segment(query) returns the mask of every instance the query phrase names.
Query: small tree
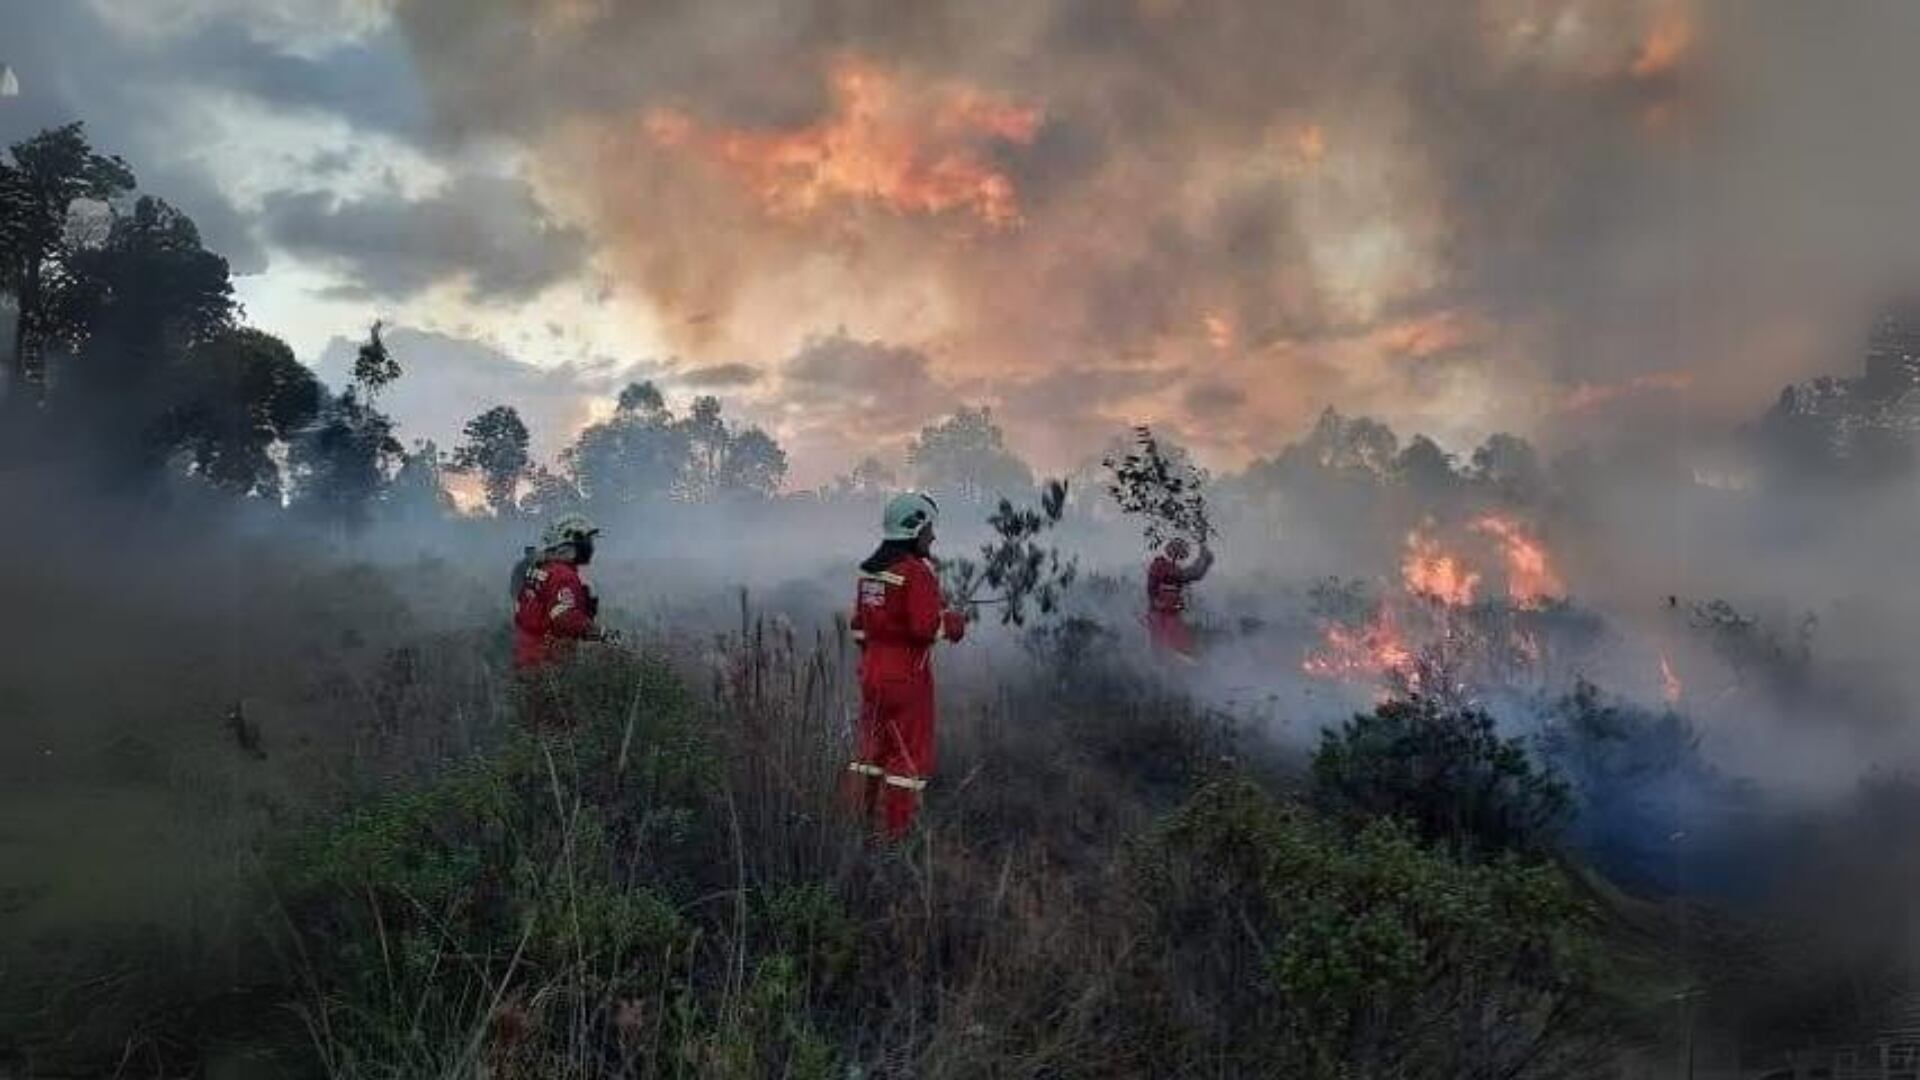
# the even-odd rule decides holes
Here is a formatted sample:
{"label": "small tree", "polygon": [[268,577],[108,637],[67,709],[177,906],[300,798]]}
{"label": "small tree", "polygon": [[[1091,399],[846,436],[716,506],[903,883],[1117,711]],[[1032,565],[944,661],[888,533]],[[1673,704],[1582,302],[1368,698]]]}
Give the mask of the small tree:
{"label": "small tree", "polygon": [[[1067,493],[1067,483],[1054,479],[1043,485],[1039,508],[1017,507],[1004,497],[987,521],[996,538],[982,545],[979,563],[963,557],[945,561],[942,566],[946,594],[972,613],[981,605],[999,605],[1003,624],[1024,625],[1029,602],[1044,616],[1057,611],[1063,591],[1072,585],[1078,573],[1077,560],[1039,542],[1039,537],[1058,525],[1063,516]],[[983,588],[995,590],[991,597],[978,596]]]}
{"label": "small tree", "polygon": [[1109,457],[1103,462],[1109,474],[1108,491],[1123,513],[1141,517],[1144,538],[1150,550],[1159,550],[1168,540],[1183,536],[1204,543],[1216,534],[1208,517],[1203,490],[1206,479],[1204,471],[1165,452],[1148,426],[1135,427],[1133,448],[1123,456]]}
{"label": "small tree", "polygon": [[479,474],[488,505],[496,516],[510,516],[517,507],[516,493],[530,466],[529,433],[516,410],[512,406],[498,405],[472,418],[463,429],[465,440],[455,451],[452,462],[454,469]]}
{"label": "small tree", "polygon": [[382,336],[383,322],[375,321],[370,328],[368,340],[359,347],[353,367],[353,378],[356,385],[361,388],[363,396],[370,402],[386,387],[399,378],[402,373],[401,367],[385,344]]}

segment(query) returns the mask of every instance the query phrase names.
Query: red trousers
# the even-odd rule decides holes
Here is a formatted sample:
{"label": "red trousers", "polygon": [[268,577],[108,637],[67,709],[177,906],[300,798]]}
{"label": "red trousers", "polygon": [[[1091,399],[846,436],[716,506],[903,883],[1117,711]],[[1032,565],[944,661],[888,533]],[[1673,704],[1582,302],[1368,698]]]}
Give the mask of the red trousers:
{"label": "red trousers", "polygon": [[1150,642],[1155,652],[1190,661],[1194,659],[1195,645],[1191,629],[1187,624],[1182,613],[1177,611],[1150,611],[1145,615]]}
{"label": "red trousers", "polygon": [[884,837],[896,840],[908,832],[918,811],[922,794],[934,765],[934,687],[930,672],[902,678],[862,680],[862,698],[855,760],[847,767],[846,790],[852,807]]}

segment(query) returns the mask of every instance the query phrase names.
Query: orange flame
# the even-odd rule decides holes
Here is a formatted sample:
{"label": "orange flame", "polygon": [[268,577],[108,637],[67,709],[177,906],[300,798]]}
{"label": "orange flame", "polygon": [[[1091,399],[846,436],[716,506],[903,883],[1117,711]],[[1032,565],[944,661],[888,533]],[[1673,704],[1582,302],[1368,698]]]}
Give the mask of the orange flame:
{"label": "orange flame", "polygon": [[1535,607],[1548,600],[1561,599],[1566,593],[1564,583],[1550,566],[1547,550],[1519,521],[1497,514],[1487,514],[1470,525],[1474,531],[1495,537],[1501,545],[1505,557],[1509,599],[1523,607]]}
{"label": "orange flame", "polygon": [[1637,56],[1630,68],[1630,72],[1635,78],[1646,79],[1657,77],[1672,71],[1681,63],[1692,45],[1694,28],[1684,15],[1672,13],[1655,25],[1643,43]]}
{"label": "orange flame", "polygon": [[1663,697],[1667,705],[1674,706],[1679,705],[1684,693],[1684,686],[1681,679],[1675,672],[1668,657],[1663,655],[1660,662],[1663,690]]}
{"label": "orange flame", "polygon": [[1407,551],[1402,562],[1402,577],[1406,589],[1414,595],[1455,607],[1470,605],[1481,576],[1467,569],[1457,557],[1444,551],[1439,542],[1421,529],[1416,529],[1407,536]]}
{"label": "orange flame", "polygon": [[1324,130],[1318,123],[1307,123],[1294,136],[1294,145],[1302,161],[1310,167],[1318,165],[1324,158],[1326,151],[1326,142]]}
{"label": "orange flame", "polygon": [[1208,312],[1203,316],[1203,325],[1208,342],[1213,348],[1224,351],[1232,348],[1235,341],[1234,325],[1224,316],[1218,313]]}
{"label": "orange flame", "polygon": [[1041,112],[962,86],[920,87],[874,64],[852,57],[834,64],[830,77],[833,108],[828,118],[797,130],[708,129],[678,109],[655,108],[643,119],[645,133],[659,148],[691,150],[730,169],[771,216],[804,220],[834,201],[873,201],[899,213],[931,215],[964,210],[995,229],[1018,225],[1020,213],[1013,180],[993,163],[980,144],[990,142],[1029,145],[1037,135]]}
{"label": "orange flame", "polygon": [[1336,623],[1326,624],[1324,642],[1319,650],[1310,654],[1302,664],[1302,670],[1310,675],[1328,678],[1349,678],[1361,676],[1374,676],[1409,667],[1414,655],[1402,638],[1389,613],[1384,608],[1374,621],[1357,629],[1349,629]]}

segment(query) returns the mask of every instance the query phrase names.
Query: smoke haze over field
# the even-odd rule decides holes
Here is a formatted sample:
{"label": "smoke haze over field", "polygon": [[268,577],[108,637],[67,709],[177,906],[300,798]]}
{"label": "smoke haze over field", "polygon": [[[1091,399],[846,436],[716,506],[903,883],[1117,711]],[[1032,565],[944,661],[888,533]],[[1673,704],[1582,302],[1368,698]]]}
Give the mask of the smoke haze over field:
{"label": "smoke haze over field", "polygon": [[[1695,899],[1833,963],[1836,1001],[1873,977],[1920,989],[1920,867],[1887,851],[1920,851],[1920,575],[1920,182],[1920,5],[1687,0],[1,0],[0,197],[0,503],[0,602],[21,637],[0,658],[0,868],[0,1062],[69,974],[159,972],[100,1044],[119,1054],[155,1002],[229,993],[256,964],[257,852],[328,814],[486,762],[542,711],[513,663],[509,570],[561,514],[585,513],[602,531],[586,576],[623,643],[582,645],[594,679],[660,663],[662,715],[684,711],[751,782],[834,788],[860,711],[849,606],[888,497],[907,487],[935,494],[946,600],[976,616],[962,643],[937,650],[939,721],[926,877],[998,867],[992,914],[1105,923],[1130,837],[1224,772],[1284,798],[1275,813],[1347,830],[1306,760],[1344,728],[1434,706],[1413,736],[1458,735],[1566,784],[1573,810],[1537,851],[1594,889],[1634,951],[1668,949],[1645,978],[1694,1024],[1692,979],[1725,960],[1688,935]],[[1159,539],[1119,507],[1169,507],[1218,560],[1179,617],[1198,645],[1181,659],[1150,647],[1146,564]],[[1002,567],[1079,576],[1021,608],[958,562],[1032,528]],[[1422,787],[1481,751],[1388,736],[1364,750]],[[625,724],[608,798],[654,800],[653,767],[625,772],[642,696],[604,685]],[[765,966],[724,936],[726,1015],[759,1011]],[[745,816],[803,846],[841,820],[823,801]],[[741,913],[754,884],[729,786],[731,873]],[[1192,488],[1131,489],[1149,443]],[[1023,1026],[989,1011],[954,1041],[964,1055]],[[1809,980],[1727,964],[1719,975],[1797,994]],[[1105,984],[1080,1001],[1146,984],[1048,953]],[[1650,896],[1672,901],[1678,930],[1646,929]],[[1007,940],[1069,941],[1038,920]],[[983,826],[1004,849],[950,843]],[[522,862],[474,876],[532,882]],[[1081,915],[1047,889],[1101,898]]]}

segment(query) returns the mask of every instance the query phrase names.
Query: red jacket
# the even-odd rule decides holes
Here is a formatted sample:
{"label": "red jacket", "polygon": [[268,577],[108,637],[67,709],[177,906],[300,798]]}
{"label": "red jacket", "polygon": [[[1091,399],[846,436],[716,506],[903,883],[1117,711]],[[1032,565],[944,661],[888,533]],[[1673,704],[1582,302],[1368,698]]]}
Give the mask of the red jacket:
{"label": "red jacket", "polygon": [[937,577],[928,562],[922,557],[907,554],[879,572],[861,571],[858,579],[856,604],[851,626],[856,641],[862,643],[861,675],[863,682],[888,681],[918,677],[929,672],[929,653],[945,628],[950,638],[958,639],[954,620],[943,619],[944,603]]}
{"label": "red jacket", "polygon": [[1169,614],[1184,611],[1187,601],[1187,580],[1179,564],[1165,555],[1155,558],[1150,564],[1147,575],[1147,588],[1150,611],[1160,614]]}
{"label": "red jacket", "polygon": [[1203,548],[1200,557],[1186,567],[1164,554],[1153,559],[1147,571],[1147,589],[1150,612],[1162,615],[1176,614],[1185,610],[1188,598],[1188,585],[1204,578],[1212,564],[1212,554]]}
{"label": "red jacket", "polygon": [[514,663],[517,670],[535,669],[562,660],[571,650],[574,642],[598,636],[593,619],[594,598],[574,565],[564,560],[544,560],[527,571],[518,599],[514,619],[515,632]]}

